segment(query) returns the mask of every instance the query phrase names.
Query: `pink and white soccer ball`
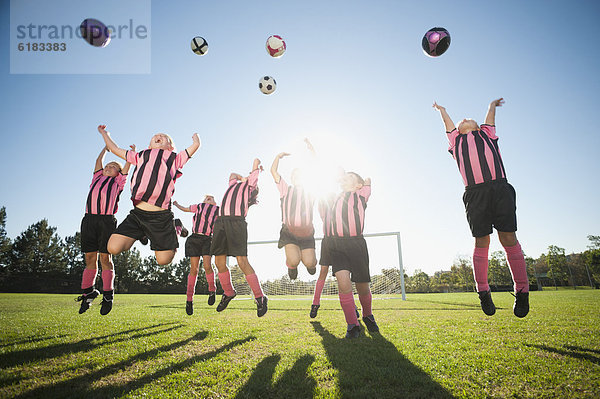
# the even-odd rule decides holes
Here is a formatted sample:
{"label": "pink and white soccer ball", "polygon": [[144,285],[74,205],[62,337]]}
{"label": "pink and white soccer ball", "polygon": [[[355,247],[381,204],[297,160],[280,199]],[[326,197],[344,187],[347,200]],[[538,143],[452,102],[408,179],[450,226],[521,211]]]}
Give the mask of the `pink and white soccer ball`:
{"label": "pink and white soccer ball", "polygon": [[266,42],[266,49],[270,56],[277,58],[282,56],[286,50],[286,44],[282,37],[278,35],[271,35]]}

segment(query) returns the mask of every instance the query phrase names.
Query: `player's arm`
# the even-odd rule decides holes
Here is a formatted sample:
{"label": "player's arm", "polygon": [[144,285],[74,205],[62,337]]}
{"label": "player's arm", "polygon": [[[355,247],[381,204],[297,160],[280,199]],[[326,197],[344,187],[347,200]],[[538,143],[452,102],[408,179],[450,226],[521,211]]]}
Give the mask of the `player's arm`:
{"label": "player's arm", "polygon": [[195,152],[200,148],[201,144],[201,143],[200,139],[197,133],[194,133],[192,137],[193,141],[193,144],[189,146],[186,150],[189,156],[192,157]]}
{"label": "player's arm", "polygon": [[107,125],[99,125],[98,130],[102,136],[105,142],[107,150],[114,154],[122,159],[126,160],[126,150],[119,147],[112,139],[109,132],[105,130]]}
{"label": "player's arm", "polygon": [[253,173],[256,170],[260,169],[262,171],[263,169],[261,165],[261,163],[260,159],[256,158],[255,158],[253,162],[252,171]]}
{"label": "player's arm", "polygon": [[107,149],[106,145],[101,151],[98,156],[95,163],[94,173],[102,169],[103,169],[103,163],[104,159]]}
{"label": "player's arm", "polygon": [[279,173],[278,172],[278,168],[280,159],[286,156],[288,156],[291,154],[284,152],[280,152],[275,158],[272,165],[270,171],[277,185],[280,181],[281,177]]}
{"label": "player's arm", "polygon": [[184,212],[192,212],[190,208],[188,207],[181,206],[177,201],[173,201],[173,205],[177,207],[180,210]]}
{"label": "player's arm", "polygon": [[[126,162],[123,168],[121,173],[124,175],[128,174],[131,164],[130,162]],[[136,146],[134,145],[130,145],[131,150],[135,152],[136,150]]]}
{"label": "player's arm", "polygon": [[365,178],[364,180],[364,184],[362,185],[367,186],[371,186],[371,178]]}
{"label": "player's arm", "polygon": [[455,125],[444,107],[434,102],[432,107],[439,111],[441,116],[447,132],[449,132],[455,129]]}
{"label": "player's arm", "polygon": [[500,99],[493,100],[489,105],[487,113],[485,118],[485,122],[484,123],[488,125],[495,125],[495,121],[496,107],[501,107],[504,103],[504,99],[502,98],[498,98]]}

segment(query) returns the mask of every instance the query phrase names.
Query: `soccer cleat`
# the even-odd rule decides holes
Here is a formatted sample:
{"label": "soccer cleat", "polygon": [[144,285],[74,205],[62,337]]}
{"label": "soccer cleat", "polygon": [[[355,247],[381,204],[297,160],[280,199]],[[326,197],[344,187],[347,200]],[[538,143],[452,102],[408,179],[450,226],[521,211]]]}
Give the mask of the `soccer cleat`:
{"label": "soccer cleat", "polygon": [[364,316],[362,319],[366,326],[369,332],[370,332],[374,333],[379,332],[379,328],[375,320],[373,315],[368,315],[370,316]]}
{"label": "soccer cleat", "polygon": [[260,317],[264,316],[267,312],[268,308],[267,305],[268,300],[267,296],[263,295],[262,297],[256,298],[255,297],[255,301],[257,305],[257,316]]}
{"label": "soccer cleat", "polygon": [[79,310],[79,314],[82,314],[88,310],[91,304],[96,297],[100,294],[98,290],[94,289],[93,291],[87,294],[84,294],[76,298],[76,301],[81,301],[80,309]]}
{"label": "soccer cleat", "polygon": [[315,275],[317,269],[315,268],[317,267],[312,267],[314,268],[307,268],[308,273],[311,275]]}
{"label": "soccer cleat", "polygon": [[226,309],[229,303],[236,295],[236,293],[235,292],[233,296],[228,296],[224,294],[223,293],[222,298],[216,309],[217,312],[220,312]]}
{"label": "soccer cleat", "polygon": [[355,325],[351,328],[347,329],[346,336],[344,337],[350,339],[357,338],[360,336],[360,327],[359,325]]}
{"label": "soccer cleat", "polygon": [[310,318],[315,318],[317,316],[318,310],[320,306],[321,305],[313,305],[315,304],[311,305]]}
{"label": "soccer cleat", "polygon": [[209,291],[208,301],[208,305],[213,306],[215,302],[216,292],[213,291]]}
{"label": "soccer cleat", "polygon": [[490,289],[489,291],[484,291],[478,292],[482,310],[486,315],[491,316],[495,314],[496,310],[496,308],[492,300],[491,293]]}
{"label": "soccer cleat", "polygon": [[111,291],[107,291],[103,293],[103,298],[101,304],[100,314],[103,315],[107,315],[112,309],[114,296],[114,292],[112,289]]}
{"label": "soccer cleat", "polygon": [[518,291],[516,294],[512,294],[515,296],[515,300],[513,308],[514,315],[518,317],[523,318],[528,314],[529,310],[529,293],[527,292]]}
{"label": "soccer cleat", "polygon": [[193,301],[186,301],[186,311],[187,315],[193,315]]}
{"label": "soccer cleat", "polygon": [[189,232],[188,231],[183,225],[180,219],[175,219],[174,222],[177,234],[184,238],[187,237]]}
{"label": "soccer cleat", "polygon": [[143,236],[143,237],[139,239],[140,243],[143,245],[147,245],[148,243],[148,238],[147,236]]}
{"label": "soccer cleat", "polygon": [[288,268],[288,275],[290,279],[291,280],[295,280],[297,277],[298,273],[297,268]]}

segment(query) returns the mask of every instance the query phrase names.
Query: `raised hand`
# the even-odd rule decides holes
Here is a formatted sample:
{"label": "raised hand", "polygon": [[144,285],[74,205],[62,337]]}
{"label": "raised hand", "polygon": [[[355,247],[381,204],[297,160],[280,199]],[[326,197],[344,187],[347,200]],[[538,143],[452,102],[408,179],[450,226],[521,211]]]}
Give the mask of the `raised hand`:
{"label": "raised hand", "polygon": [[438,105],[434,100],[433,107],[434,108],[439,111],[445,110],[445,107],[444,107],[440,105]]}
{"label": "raised hand", "polygon": [[503,98],[498,98],[500,99],[493,100],[490,104],[490,106],[494,106],[498,107],[503,105],[505,102]]}

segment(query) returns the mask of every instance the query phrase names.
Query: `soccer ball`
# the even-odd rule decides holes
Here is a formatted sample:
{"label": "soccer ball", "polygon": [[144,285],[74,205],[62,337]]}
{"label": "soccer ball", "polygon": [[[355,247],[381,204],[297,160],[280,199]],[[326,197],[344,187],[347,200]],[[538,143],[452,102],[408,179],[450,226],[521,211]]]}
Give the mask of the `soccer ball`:
{"label": "soccer ball", "polygon": [[83,21],[80,25],[80,30],[82,38],[87,41],[91,45],[97,47],[103,47],[107,46],[110,42],[111,38],[109,29],[100,21],[92,18],[88,18]]}
{"label": "soccer ball", "polygon": [[426,55],[432,57],[436,57],[442,55],[448,48],[450,44],[451,40],[449,32],[445,28],[439,27],[435,27],[427,31],[422,40],[422,47]]}
{"label": "soccer ball", "polygon": [[265,76],[260,78],[259,83],[259,88],[261,92],[267,95],[268,95],[274,92],[276,88],[276,82],[274,78],[270,76]]}
{"label": "soccer ball", "polygon": [[191,48],[194,53],[198,55],[205,55],[208,50],[208,44],[204,38],[197,36],[192,39],[191,44]]}
{"label": "soccer ball", "polygon": [[275,57],[279,57],[283,55],[286,49],[286,44],[284,40],[280,36],[276,35],[271,35],[267,40],[266,45],[266,49],[270,56]]}

